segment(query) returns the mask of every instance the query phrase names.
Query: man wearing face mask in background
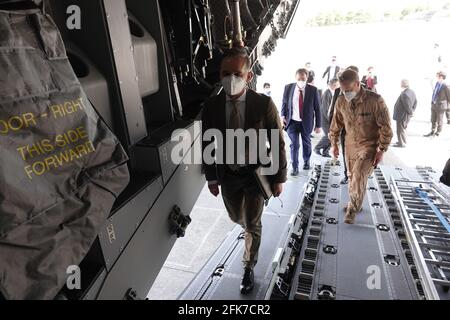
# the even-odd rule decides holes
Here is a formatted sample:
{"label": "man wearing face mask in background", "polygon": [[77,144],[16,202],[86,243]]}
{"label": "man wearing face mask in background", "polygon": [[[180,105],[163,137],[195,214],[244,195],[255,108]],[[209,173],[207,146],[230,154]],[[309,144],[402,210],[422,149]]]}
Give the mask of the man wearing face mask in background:
{"label": "man wearing face mask in background", "polygon": [[305,64],[305,68],[308,72],[308,76],[307,83],[313,85],[314,85],[315,76],[315,72],[311,69],[311,64],[312,63],[308,62]]}
{"label": "man wearing face mask in background", "polygon": [[[247,88],[247,83],[251,81],[253,75],[250,70],[250,59],[245,48],[234,48],[224,53],[221,64],[220,75],[223,90],[219,95],[208,100],[205,105],[202,116],[202,126],[203,134],[210,129],[220,130],[223,140],[222,146],[216,146],[223,151],[223,158],[227,160],[227,152],[236,154],[225,145],[226,137],[226,130],[257,130],[257,136],[260,129],[267,130],[268,142],[272,141],[270,135],[274,129],[279,136],[279,146],[270,146],[273,157],[279,157],[279,167],[277,173],[270,177],[273,196],[277,197],[281,194],[283,184],[287,179],[286,175],[287,165],[282,129],[277,109],[271,98]],[[254,276],[253,269],[257,262],[262,230],[261,220],[264,204],[264,199],[261,192],[258,188],[254,175],[254,166],[247,161],[243,164],[237,162],[236,159],[232,162],[208,164],[204,162],[203,166],[210,191],[214,196],[218,196],[220,184],[224,203],[231,220],[245,228],[245,247],[243,259],[244,269],[240,290],[242,294],[247,294],[254,288]],[[216,142],[214,141],[203,141],[203,150]],[[247,155],[249,150],[247,142],[246,147]]]}
{"label": "man wearing face mask in background", "polygon": [[271,87],[270,83],[264,83],[263,88],[263,94],[269,97],[271,96]]}
{"label": "man wearing face mask in background", "polygon": [[332,154],[337,159],[339,155],[339,142],[341,131],[346,130],[345,153],[348,167],[350,200],[346,208],[345,223],[353,224],[357,213],[361,211],[368,179],[374,169],[381,161],[390,144],[393,134],[390,123],[389,111],[382,97],[378,94],[361,87],[358,74],[354,70],[347,69],[338,75],[342,94],[337,100],[333,119],[331,125],[329,136],[332,146]]}
{"label": "man wearing face mask in background", "polygon": [[329,158],[330,157],[329,153],[331,146],[330,141],[328,137],[330,122],[330,108],[333,98],[335,91],[339,85],[338,79],[332,79],[329,83],[327,89],[322,96],[321,104],[322,124],[322,128],[324,132],[324,135],[314,149],[315,153],[321,156]]}
{"label": "man wearing face mask in background", "polygon": [[282,108],[281,113],[281,118],[291,141],[291,153],[292,169],[291,176],[297,176],[299,172],[298,168],[299,164],[299,151],[300,145],[299,136],[301,136],[302,144],[302,150],[304,163],[303,170],[310,170],[310,158],[312,153],[311,138],[310,136],[313,130],[317,133],[321,133],[321,118],[319,94],[317,88],[311,85],[307,84],[308,72],[306,69],[298,69],[295,76],[298,82],[286,85],[283,96]]}
{"label": "man wearing face mask in background", "polygon": [[447,111],[448,123],[450,125],[450,87],[445,83],[446,75],[444,72],[441,71],[436,74],[437,80],[436,84],[433,91],[431,106],[431,118],[432,128],[430,133],[423,136],[430,137],[439,136],[443,128],[444,115]]}

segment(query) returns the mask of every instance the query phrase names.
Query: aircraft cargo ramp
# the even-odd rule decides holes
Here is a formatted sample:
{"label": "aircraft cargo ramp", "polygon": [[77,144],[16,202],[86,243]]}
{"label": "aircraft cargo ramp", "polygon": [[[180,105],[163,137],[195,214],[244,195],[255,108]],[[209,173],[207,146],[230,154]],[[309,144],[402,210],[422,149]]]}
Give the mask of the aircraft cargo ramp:
{"label": "aircraft cargo ramp", "polygon": [[255,271],[255,288],[249,296],[239,294],[239,286],[242,270],[243,237],[241,227],[236,227],[219,249],[179,298],[184,299],[295,299],[303,300],[326,299],[338,300],[358,299],[381,300],[450,299],[450,231],[448,227],[450,212],[448,188],[437,183],[438,175],[429,168],[408,169],[385,166],[376,169],[369,180],[362,212],[357,215],[355,225],[344,224],[344,208],[348,201],[348,187],[339,183],[343,176],[343,167],[332,161],[318,162],[309,174],[289,180],[282,196],[283,208],[279,199],[272,199],[263,214],[263,235],[259,261]]}

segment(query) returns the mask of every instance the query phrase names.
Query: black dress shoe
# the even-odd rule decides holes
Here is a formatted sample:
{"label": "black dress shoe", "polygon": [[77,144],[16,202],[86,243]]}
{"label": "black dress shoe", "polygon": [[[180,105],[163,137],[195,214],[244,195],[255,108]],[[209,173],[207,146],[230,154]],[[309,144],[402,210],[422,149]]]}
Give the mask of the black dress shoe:
{"label": "black dress shoe", "polygon": [[431,137],[435,135],[435,133],[434,132],[430,132],[429,134],[424,135],[424,137]]}
{"label": "black dress shoe", "polygon": [[437,132],[436,131],[435,136],[439,136],[440,134],[441,133]]}
{"label": "black dress shoe", "polygon": [[318,155],[322,156],[322,152],[321,154],[320,150],[316,149],[314,149],[314,152]]}
{"label": "black dress shoe", "polygon": [[348,184],[348,177],[344,177],[341,181],[340,183],[343,185]]}
{"label": "black dress shoe", "polygon": [[305,163],[303,167],[303,170],[310,170],[310,164],[309,163]]}
{"label": "black dress shoe", "polygon": [[244,271],[244,275],[243,275],[240,287],[240,290],[241,294],[248,294],[253,290],[254,284],[254,274],[253,270],[249,268],[245,268]]}
{"label": "black dress shoe", "polygon": [[292,170],[290,175],[293,176],[297,176],[299,174],[299,170],[298,169],[294,169]]}

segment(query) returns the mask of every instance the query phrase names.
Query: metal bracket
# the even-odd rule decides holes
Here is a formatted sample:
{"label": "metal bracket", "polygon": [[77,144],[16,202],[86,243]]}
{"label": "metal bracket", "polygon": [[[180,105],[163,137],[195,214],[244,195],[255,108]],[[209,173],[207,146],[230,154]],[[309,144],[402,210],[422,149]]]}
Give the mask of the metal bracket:
{"label": "metal bracket", "polygon": [[276,279],[275,283],[276,289],[278,292],[278,293],[284,297],[288,297],[289,293],[290,287],[282,278],[278,276]]}
{"label": "metal bracket", "polygon": [[185,232],[189,224],[191,223],[192,219],[188,216],[183,215],[179,207],[175,205],[172,210],[172,211],[169,216],[170,228],[170,233],[172,234],[176,234],[178,238],[183,237],[185,236]]}
{"label": "metal bracket", "polygon": [[377,226],[378,230],[386,232],[390,231],[390,230],[389,226],[388,226],[384,224],[380,224]]}
{"label": "metal bracket", "polygon": [[136,291],[131,288],[129,288],[126,293],[124,299],[125,300],[142,300],[144,299],[140,299],[137,295]]}
{"label": "metal bracket", "polygon": [[318,293],[317,295],[319,300],[335,300],[336,298],[336,291],[334,287],[327,285],[322,285],[319,289]]}
{"label": "metal bracket", "polygon": [[289,245],[293,250],[297,252],[300,251],[301,246],[298,237],[296,235],[292,234],[291,238],[289,240]]}
{"label": "metal bracket", "polygon": [[328,224],[336,224],[338,223],[337,219],[333,218],[327,218],[326,221]]}
{"label": "metal bracket", "polygon": [[333,255],[337,253],[337,248],[334,246],[330,245],[326,245],[325,247],[324,245],[323,251],[327,254],[333,254]]}
{"label": "metal bracket", "polygon": [[215,270],[213,274],[214,277],[222,277],[224,273],[225,269],[225,266],[223,265],[219,266],[215,269]]}
{"label": "metal bracket", "polygon": [[398,256],[392,255],[385,255],[384,258],[385,262],[390,265],[393,266],[399,266],[400,264],[400,260]]}

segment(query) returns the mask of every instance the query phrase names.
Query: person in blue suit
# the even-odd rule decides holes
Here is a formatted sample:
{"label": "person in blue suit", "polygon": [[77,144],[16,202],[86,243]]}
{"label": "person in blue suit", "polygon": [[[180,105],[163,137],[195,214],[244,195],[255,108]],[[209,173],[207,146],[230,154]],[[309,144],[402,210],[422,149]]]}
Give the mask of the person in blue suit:
{"label": "person in blue suit", "polygon": [[300,136],[302,143],[302,151],[304,164],[303,169],[310,170],[310,158],[312,153],[311,138],[310,136],[313,130],[317,133],[321,133],[321,122],[322,120],[320,108],[320,101],[318,89],[311,85],[307,84],[308,74],[308,70],[303,68],[297,70],[295,76],[297,82],[286,85],[284,91],[281,114],[281,119],[283,123],[291,141],[291,152],[292,170],[291,175],[296,176],[299,172],[299,160]]}

